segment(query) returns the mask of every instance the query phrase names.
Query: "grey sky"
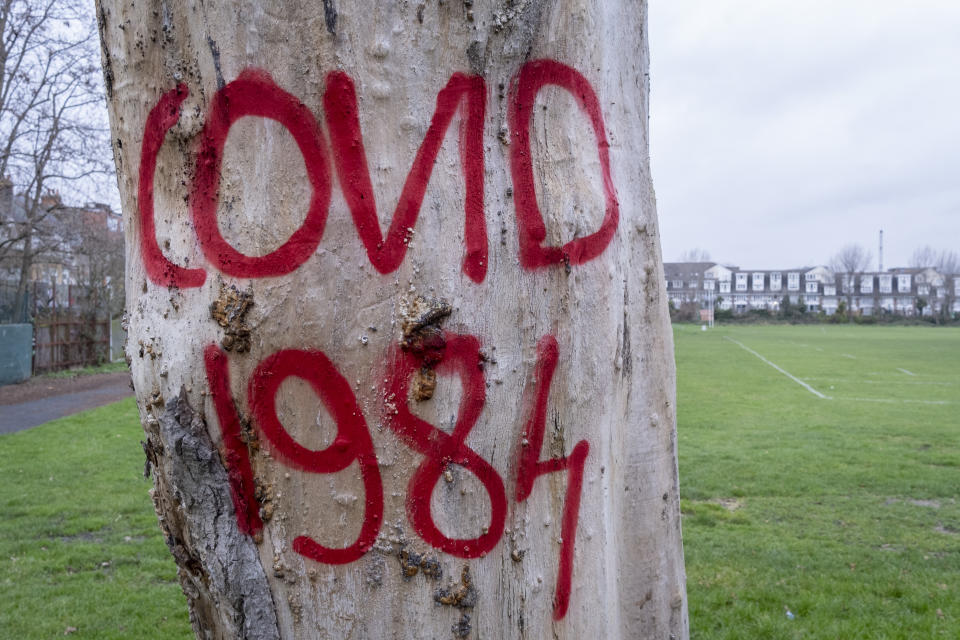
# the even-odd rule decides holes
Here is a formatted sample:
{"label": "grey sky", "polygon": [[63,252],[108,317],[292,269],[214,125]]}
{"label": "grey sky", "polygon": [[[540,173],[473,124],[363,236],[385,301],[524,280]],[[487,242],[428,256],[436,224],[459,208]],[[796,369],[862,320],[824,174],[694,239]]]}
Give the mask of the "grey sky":
{"label": "grey sky", "polygon": [[649,0],[649,33],[651,52],[651,156],[665,260],[675,260],[685,250],[701,247],[715,259],[745,267],[772,268],[824,263],[844,244],[857,241],[872,251],[876,263],[878,229],[884,228],[884,267],[904,265],[919,244],[960,251],[960,0]]}

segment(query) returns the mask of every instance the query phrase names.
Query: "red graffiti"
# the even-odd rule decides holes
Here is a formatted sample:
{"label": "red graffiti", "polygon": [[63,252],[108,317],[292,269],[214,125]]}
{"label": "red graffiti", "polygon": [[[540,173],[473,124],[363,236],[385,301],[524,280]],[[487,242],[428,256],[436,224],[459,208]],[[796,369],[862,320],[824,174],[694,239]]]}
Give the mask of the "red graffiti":
{"label": "red graffiti", "polygon": [[156,236],[154,208],[154,180],[157,156],[166,134],[178,121],[180,106],[189,94],[186,85],[180,84],[174,89],[162,95],[156,106],[148,114],[141,151],[138,185],[138,195],[140,250],[147,277],[153,282],[161,286],[187,288],[202,286],[207,274],[201,269],[187,269],[170,262],[163,254],[157,243]]}
{"label": "red graffiti", "polygon": [[[310,110],[293,96],[277,86],[266,72],[245,69],[237,79],[220,89],[214,96],[202,134],[191,196],[191,207],[196,234],[207,260],[229,276],[257,278],[282,275],[294,271],[314,253],[322,237],[330,202],[331,190],[326,146],[319,126]],[[245,115],[272,119],[280,123],[290,132],[302,155],[312,192],[308,210],[303,223],[282,246],[265,256],[248,256],[236,250],[221,235],[217,221],[220,175],[224,148],[230,128],[239,119]]]}
{"label": "red graffiti", "polygon": [[261,531],[263,524],[259,514],[259,505],[255,496],[255,484],[247,445],[243,438],[240,420],[233,401],[230,389],[230,377],[227,357],[223,350],[213,344],[205,349],[204,355],[206,372],[212,397],[217,414],[223,443],[224,453],[223,457],[228,474],[232,499],[240,531],[249,535],[255,535]]}
{"label": "red graffiti", "polygon": [[326,119],[334,150],[334,158],[340,184],[357,230],[372,264],[381,273],[389,273],[397,269],[405,258],[408,229],[415,225],[430,176],[446,132],[461,101],[465,101],[465,117],[460,129],[460,152],[466,191],[464,233],[466,249],[462,270],[477,283],[484,281],[487,265],[487,239],[483,208],[483,127],[485,112],[486,89],[482,78],[455,73],[437,96],[435,113],[408,174],[386,237],[382,235],[359,122],[356,95],[353,82],[347,74],[338,71],[328,74],[324,105]]}
{"label": "red graffiti", "polygon": [[569,457],[540,459],[545,430],[548,397],[559,355],[559,349],[555,337],[547,335],[538,342],[538,359],[535,371],[536,383],[536,394],[532,404],[531,415],[522,436],[517,470],[516,499],[518,503],[526,500],[531,494],[536,479],[544,474],[566,471],[568,481],[561,527],[561,546],[554,602],[554,619],[562,619],[567,613],[572,579],[574,547],[585,464],[589,451],[589,443],[583,439],[575,445]]}
{"label": "red graffiti", "polygon": [[[202,133],[189,197],[194,229],[207,262],[229,276],[254,278],[273,277],[296,271],[317,250],[323,234],[331,198],[331,181],[326,143],[317,119],[297,98],[278,87],[266,71],[248,69],[214,94]],[[527,270],[563,263],[576,266],[598,257],[610,243],[618,225],[619,208],[610,169],[609,150],[600,103],[588,81],[574,69],[553,60],[538,60],[526,63],[511,82],[508,111],[511,132],[510,169],[516,205],[520,263]],[[455,73],[437,96],[435,110],[422,143],[412,163],[386,235],[381,230],[359,120],[354,82],[344,72],[330,72],[324,97],[325,120],[333,146],[333,156],[339,182],[359,236],[373,266],[382,274],[394,272],[405,259],[407,234],[416,222],[439,150],[455,114],[463,104],[459,144],[465,188],[463,272],[477,284],[485,279],[488,260],[488,243],[484,210],[484,156],[483,131],[486,112],[486,90],[483,78]],[[292,134],[303,159],[312,192],[304,222],[281,247],[264,256],[249,256],[235,249],[222,237],[217,220],[221,166],[227,137],[233,124],[246,115],[276,120]],[[547,233],[536,197],[529,136],[534,101],[540,89],[548,84],[562,87],[573,95],[593,127],[601,165],[606,203],[605,216],[598,231],[558,247],[543,246]],[[157,156],[167,131],[177,123],[180,106],[189,91],[181,85],[163,95],[146,120],[140,165],[138,193],[141,256],[149,279],[156,284],[184,288],[201,286],[206,278],[204,270],[180,267],[166,258],[157,244],[153,202],[153,186]]]}
{"label": "red graffiti", "polygon": [[[503,537],[508,506],[503,479],[493,466],[465,444],[485,404],[485,378],[479,340],[473,336],[437,333],[421,350],[393,348],[387,358],[388,370],[383,393],[389,404],[386,423],[404,443],[425,456],[407,483],[406,515],[419,536],[432,547],[460,558],[480,558],[494,549]],[[384,504],[382,480],[368,426],[348,382],[321,351],[281,350],[260,362],[248,383],[248,401],[256,428],[267,439],[276,458],[285,465],[311,473],[336,473],[358,461],[366,497],[364,520],[355,543],[343,549],[330,549],[303,535],[294,539],[293,549],[302,555],[326,564],[347,564],[360,558],[373,546],[381,526]],[[563,619],[568,609],[573,571],[574,550],[585,466],[590,444],[584,439],[576,444],[568,457],[541,459],[546,423],[548,397],[559,356],[556,338],[547,334],[538,344],[532,396],[528,397],[529,417],[522,431],[516,473],[515,501],[519,503],[529,499],[537,479],[546,474],[567,471],[567,487],[561,523],[561,544],[552,617]],[[206,369],[223,439],[225,465],[229,475],[239,529],[251,535],[262,530],[248,448],[242,437],[239,417],[231,397],[227,355],[213,344],[205,350]],[[450,538],[440,531],[432,517],[431,496],[441,476],[452,463],[474,474],[487,492],[491,507],[490,523],[479,537],[466,539]],[[283,426],[276,412],[276,394],[284,380],[296,376],[309,383],[337,424],[337,435],[327,448],[316,452],[300,445]],[[437,374],[458,376],[463,390],[454,429],[448,434],[413,414],[407,402],[411,377],[424,366],[434,369]]]}
{"label": "red graffiti", "polygon": [[[396,413],[388,413],[388,425],[406,444],[426,456],[409,481],[406,506],[408,517],[421,538],[436,548],[460,558],[481,557],[494,548],[501,538],[505,525],[507,505],[503,480],[490,464],[464,443],[476,422],[485,403],[485,382],[478,341],[475,337],[447,334],[442,337],[445,345],[440,354],[425,355],[412,351],[395,350],[388,385],[388,395],[396,404]],[[452,539],[443,534],[435,524],[431,510],[431,494],[449,464],[460,465],[475,475],[487,492],[491,506],[491,520],[484,534],[472,539]],[[407,404],[411,376],[425,364],[436,367],[437,374],[452,373],[460,378],[463,391],[455,427],[449,435],[413,414]],[[426,357],[437,362],[425,362]]]}
{"label": "red graffiti", "polygon": [[[294,539],[293,550],[307,557],[328,564],[346,564],[359,559],[373,546],[380,529],[384,503],[381,477],[369,430],[349,384],[325,355],[319,351],[283,350],[270,356],[260,363],[249,382],[248,395],[254,418],[260,430],[270,443],[277,457],[290,466],[312,473],[335,473],[343,470],[356,460],[359,465],[366,497],[365,515],[361,530],[354,544],[340,550],[324,547],[309,537],[301,536]],[[290,377],[298,377],[308,382],[337,424],[337,436],[326,449],[319,451],[307,449],[295,441],[279,420],[276,410],[276,395],[282,382]]]}
{"label": "red graffiti", "polygon": [[[513,79],[510,86],[508,120],[512,142],[510,148],[510,167],[514,188],[518,229],[520,263],[524,268],[533,269],[560,263],[579,265],[594,259],[604,251],[613,238],[619,219],[619,206],[610,168],[609,149],[599,100],[586,78],[574,69],[557,61],[542,59],[526,63]],[[589,120],[594,130],[603,179],[606,202],[605,216],[599,229],[590,235],[570,241],[561,247],[543,247],[546,230],[534,187],[534,176],[529,134],[535,98],[542,87],[555,84],[571,93]]]}

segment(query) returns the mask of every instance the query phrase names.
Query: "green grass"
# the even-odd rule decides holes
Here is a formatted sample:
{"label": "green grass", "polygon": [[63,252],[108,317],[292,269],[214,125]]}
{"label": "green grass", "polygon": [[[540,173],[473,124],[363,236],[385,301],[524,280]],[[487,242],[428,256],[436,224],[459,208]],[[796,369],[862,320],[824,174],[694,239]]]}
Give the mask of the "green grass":
{"label": "green grass", "polygon": [[[960,507],[957,503],[960,465],[960,330],[910,327],[779,326],[722,327],[706,332],[691,326],[674,327],[678,370],[678,424],[681,492],[692,637],[701,640],[757,638],[960,638]],[[831,398],[821,399],[728,339],[735,339]]]}
{"label": "green grass", "polygon": [[128,371],[128,366],[125,361],[120,360],[115,362],[108,362],[100,365],[74,368],[43,374],[39,377],[56,379],[59,378],[72,378],[80,376],[105,373],[115,373]]}
{"label": "green grass", "polygon": [[[675,327],[678,373],[679,449],[683,518],[692,636],[695,640],[960,638],[960,410],[960,330],[911,327],[782,326],[721,327],[704,333],[692,326]],[[141,433],[132,399],[0,439],[0,638],[54,638],[75,626],[75,638],[191,638],[185,603],[147,495],[152,483],[142,478]],[[832,399],[821,399],[726,338],[739,341]]]}
{"label": "green grass", "polygon": [[176,568],[162,540],[148,493],[153,483],[143,478],[143,454],[138,441],[143,437],[133,399],[72,416],[20,433],[0,436],[0,618],[0,638],[23,639],[63,637],[68,627],[76,628],[72,638],[191,638],[185,599],[176,578]]}

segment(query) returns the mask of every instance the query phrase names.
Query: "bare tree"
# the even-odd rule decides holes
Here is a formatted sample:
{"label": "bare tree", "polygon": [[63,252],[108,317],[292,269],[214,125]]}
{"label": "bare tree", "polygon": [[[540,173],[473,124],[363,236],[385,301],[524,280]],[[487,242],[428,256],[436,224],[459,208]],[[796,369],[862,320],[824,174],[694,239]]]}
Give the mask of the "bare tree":
{"label": "bare tree", "polygon": [[938,317],[944,321],[952,320],[954,312],[953,308],[957,298],[957,283],[960,279],[960,255],[957,251],[943,250],[938,254],[934,264],[936,270],[943,279],[942,285],[943,299],[938,310]]}
{"label": "bare tree", "polygon": [[674,366],[648,154],[646,2],[622,0],[424,2],[257,0],[214,2],[98,0],[98,19],[127,236],[128,349],[161,526],[178,567],[197,636],[205,638],[578,638],[688,638],[676,463]]}
{"label": "bare tree", "polygon": [[930,245],[925,245],[916,249],[911,256],[909,264],[913,269],[930,268],[935,270],[943,281],[939,283],[942,294],[932,298],[929,302],[932,312],[937,321],[948,320],[952,317],[954,300],[956,300],[956,292],[954,284],[960,271],[960,257],[956,251],[946,250],[939,251]]}
{"label": "bare tree", "polygon": [[65,231],[55,218],[59,207],[55,194],[68,198],[90,193],[85,182],[110,171],[108,140],[103,120],[101,82],[96,59],[94,31],[88,8],[79,0],[2,0],[0,7],[0,171],[11,194],[0,208],[0,261],[13,269],[18,279],[16,315],[24,315],[25,294],[34,262],[60,249]]}
{"label": "bare tree", "polygon": [[699,248],[695,248],[683,252],[680,256],[679,261],[683,262],[702,263],[711,261],[711,257],[708,251]]}
{"label": "bare tree", "polygon": [[909,262],[909,266],[915,268],[920,268],[933,267],[937,266],[940,257],[935,249],[928,244],[919,248],[914,251]]}
{"label": "bare tree", "polygon": [[831,258],[830,268],[839,279],[839,285],[846,298],[846,307],[849,320],[852,322],[854,316],[853,309],[853,297],[856,287],[857,276],[862,275],[868,268],[872,259],[871,251],[865,249],[859,244],[852,243],[846,245]]}
{"label": "bare tree", "polygon": [[870,251],[865,249],[859,244],[852,243],[845,246],[833,256],[830,262],[831,269],[836,273],[849,273],[854,274],[866,271],[869,266],[872,259],[872,255]]}
{"label": "bare tree", "polygon": [[77,233],[70,243],[71,251],[70,261],[74,266],[79,292],[77,307],[83,320],[84,336],[95,351],[86,356],[98,363],[109,359],[109,345],[104,346],[100,341],[109,335],[109,329],[103,330],[104,322],[109,322],[122,312],[124,301],[124,238],[119,226],[111,224],[114,215],[105,205],[72,210],[73,224],[77,226]]}

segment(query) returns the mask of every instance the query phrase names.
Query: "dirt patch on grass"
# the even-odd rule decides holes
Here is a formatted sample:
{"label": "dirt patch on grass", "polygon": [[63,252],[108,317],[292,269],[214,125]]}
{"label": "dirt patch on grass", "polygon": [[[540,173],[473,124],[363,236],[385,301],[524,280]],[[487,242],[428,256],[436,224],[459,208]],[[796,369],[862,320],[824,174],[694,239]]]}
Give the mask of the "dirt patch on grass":
{"label": "dirt patch on grass", "polygon": [[54,538],[61,542],[68,543],[73,543],[77,542],[84,543],[102,543],[104,540],[104,529],[96,532],[91,531],[87,531],[69,535],[58,536]]}
{"label": "dirt patch on grass", "polygon": [[[942,501],[933,499],[924,499],[902,498],[890,497],[885,500],[884,505],[889,506],[899,503],[909,504],[914,506],[935,509],[940,509],[942,505]],[[956,499],[946,499],[949,504],[956,504]]]}
{"label": "dirt patch on grass", "polygon": [[732,512],[736,511],[742,507],[743,503],[741,500],[733,498],[714,498],[706,501],[710,503],[719,505],[728,511]]}
{"label": "dirt patch on grass", "polygon": [[92,390],[130,380],[130,372],[123,372],[83,375],[70,378],[58,378],[36,377],[20,383],[0,387],[0,406],[17,404],[39,400],[69,393]]}

